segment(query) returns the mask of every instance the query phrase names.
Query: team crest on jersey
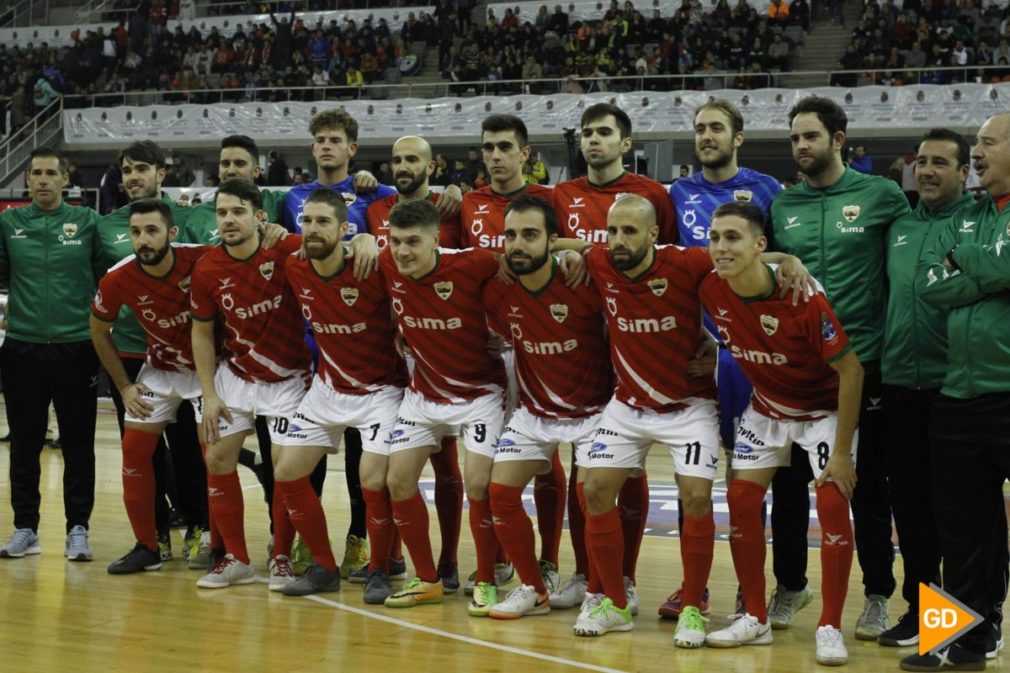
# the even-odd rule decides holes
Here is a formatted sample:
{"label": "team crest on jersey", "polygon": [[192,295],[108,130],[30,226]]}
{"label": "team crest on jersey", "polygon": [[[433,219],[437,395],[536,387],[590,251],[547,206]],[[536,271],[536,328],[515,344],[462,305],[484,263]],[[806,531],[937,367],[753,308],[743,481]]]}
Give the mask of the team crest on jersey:
{"label": "team crest on jersey", "polygon": [[558,322],[561,323],[567,318],[569,311],[567,304],[552,304],[549,308],[551,316]]}
{"label": "team crest on jersey", "polygon": [[78,231],[78,226],[76,223],[68,222],[63,224],[62,230],[65,236],[70,237],[75,236]]}
{"label": "team crest on jersey", "polygon": [[838,337],[837,332],[827,313],[823,312],[821,314],[821,331],[823,341],[832,342]]}
{"label": "team crest on jersey", "polygon": [[742,202],[751,202],[753,197],[753,193],[749,190],[734,190],[733,194],[734,200]]}
{"label": "team crest on jersey", "polygon": [[648,281],[648,285],[654,295],[658,297],[663,295],[667,289],[668,285],[668,282],[666,278],[659,278]]}
{"label": "team crest on jersey", "polygon": [[357,299],[359,294],[358,289],[353,287],[343,287],[340,292],[342,300],[349,306],[353,306]]}
{"label": "team crest on jersey", "polygon": [[451,296],[453,289],[453,283],[450,281],[444,281],[435,283],[433,287],[436,293],[441,299],[446,300]]}
{"label": "team crest on jersey", "polygon": [[779,325],[779,320],[773,316],[762,314],[760,317],[760,324],[764,331],[770,336],[775,334]]}
{"label": "team crest on jersey", "polygon": [[859,216],[861,212],[861,207],[858,205],[844,205],[842,211],[843,217],[850,223],[855,221]]}
{"label": "team crest on jersey", "polygon": [[191,284],[191,276],[187,276],[178,282],[178,286],[182,292],[187,293],[189,292]]}
{"label": "team crest on jersey", "polygon": [[259,266],[259,272],[267,281],[271,280],[274,269],[274,261],[269,261],[264,263]]}
{"label": "team crest on jersey", "polygon": [[349,206],[355,202],[358,196],[353,192],[340,192],[340,196],[344,199],[346,205]]}

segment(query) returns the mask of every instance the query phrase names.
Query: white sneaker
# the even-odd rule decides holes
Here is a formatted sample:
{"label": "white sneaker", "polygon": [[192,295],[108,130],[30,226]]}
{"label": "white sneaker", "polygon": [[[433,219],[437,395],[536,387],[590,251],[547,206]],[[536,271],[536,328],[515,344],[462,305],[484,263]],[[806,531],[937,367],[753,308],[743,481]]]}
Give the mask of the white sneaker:
{"label": "white sneaker", "polygon": [[598,637],[610,632],[625,632],[633,629],[633,620],[629,607],[621,608],[616,607],[610,598],[604,597],[601,603],[587,614],[581,613],[573,629],[575,635],[587,637]]}
{"label": "white sneaker", "polygon": [[796,613],[812,602],[812,592],[808,586],[798,591],[788,590],[781,586],[776,586],[768,605],[768,618],[772,628],[777,630],[789,628]]}
{"label": "white sneaker", "polygon": [[556,566],[551,562],[544,560],[539,560],[538,564],[542,579],[548,593],[551,594],[558,590],[560,585],[560,576]]}
{"label": "white sneaker", "polygon": [[288,557],[284,555],[279,555],[269,561],[269,582],[268,586],[270,591],[283,591],[285,587],[295,579],[293,568]]}
{"label": "white sneaker", "polygon": [[550,600],[552,609],[566,609],[575,607],[581,605],[585,599],[588,585],[586,577],[580,573],[574,573],[569,580],[568,580],[555,590],[550,592]]}
{"label": "white sneaker", "polygon": [[847,660],[847,652],[842,633],[839,629],[829,625],[818,627],[816,634],[816,662],[823,665],[837,666],[845,664]]}
{"label": "white sneaker", "polygon": [[509,593],[505,600],[492,606],[489,611],[489,616],[496,619],[517,619],[524,616],[543,615],[550,613],[550,605],[549,594],[539,594],[533,586],[527,585],[522,585]]}
{"label": "white sneaker", "polygon": [[633,616],[637,616],[639,608],[639,601],[636,587],[630,578],[624,576],[624,582],[627,602],[627,606]]}
{"label": "white sneaker", "polygon": [[197,586],[201,588],[213,589],[224,588],[234,584],[251,584],[256,582],[255,573],[250,565],[240,562],[231,554],[226,554],[215,566],[212,571],[197,581]]}
{"label": "white sneaker", "polygon": [[732,648],[747,645],[770,645],[773,641],[770,623],[761,624],[757,618],[746,612],[744,615],[732,622],[726,628],[709,633],[706,638],[706,644],[711,647],[722,648]]}
{"label": "white sneaker", "polygon": [[678,647],[690,649],[699,648],[705,645],[706,639],[705,623],[710,621],[703,616],[698,608],[694,606],[685,606],[680,614],[674,636],[674,644]]}
{"label": "white sneaker", "polygon": [[596,593],[586,592],[580,607],[580,618],[584,615],[588,616],[594,609],[600,605],[605,597],[605,594],[601,593]]}

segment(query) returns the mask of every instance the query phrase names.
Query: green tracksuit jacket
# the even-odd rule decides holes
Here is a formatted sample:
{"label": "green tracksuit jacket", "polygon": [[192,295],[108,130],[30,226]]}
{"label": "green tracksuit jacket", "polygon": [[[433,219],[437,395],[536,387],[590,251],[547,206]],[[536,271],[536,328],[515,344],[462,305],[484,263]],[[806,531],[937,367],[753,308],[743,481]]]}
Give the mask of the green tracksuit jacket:
{"label": "green tracksuit jacket", "polygon": [[[189,209],[189,214],[186,229],[180,228],[179,242],[207,245],[218,245],[221,241],[216,221],[216,213],[213,200]],[[267,222],[281,224],[281,211],[283,204],[285,192],[279,191],[261,190],[261,195],[263,199],[263,208],[267,215]]]}

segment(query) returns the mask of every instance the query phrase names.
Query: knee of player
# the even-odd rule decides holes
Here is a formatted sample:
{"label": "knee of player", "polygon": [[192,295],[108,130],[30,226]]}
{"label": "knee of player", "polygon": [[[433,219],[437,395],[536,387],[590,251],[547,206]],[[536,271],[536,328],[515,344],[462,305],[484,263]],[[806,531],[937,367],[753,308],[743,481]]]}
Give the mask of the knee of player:
{"label": "knee of player", "polygon": [[480,501],[487,500],[490,482],[489,478],[474,478],[465,484],[466,495],[469,500],[476,500]]}
{"label": "knee of player", "polygon": [[522,488],[512,487],[492,481],[488,488],[488,498],[493,513],[515,508],[521,506]]}
{"label": "knee of player", "polygon": [[228,474],[236,468],[222,455],[216,452],[208,450],[205,457],[206,468],[209,474],[220,475]]}
{"label": "knee of player", "polygon": [[376,472],[373,472],[366,474],[363,471],[360,475],[361,487],[371,491],[382,491],[387,488],[387,478],[385,472],[380,473]]}
{"label": "knee of player", "polygon": [[617,490],[605,481],[594,479],[591,471],[584,484],[584,492],[587,508],[590,514],[602,514],[608,511],[615,506]]}
{"label": "knee of player", "polygon": [[694,517],[701,517],[708,513],[711,508],[711,493],[695,493],[681,492],[680,495],[684,515]]}
{"label": "knee of player", "polygon": [[416,480],[410,480],[406,476],[390,470],[387,480],[387,486],[392,500],[397,501],[405,500],[413,496],[417,490],[418,485]]}

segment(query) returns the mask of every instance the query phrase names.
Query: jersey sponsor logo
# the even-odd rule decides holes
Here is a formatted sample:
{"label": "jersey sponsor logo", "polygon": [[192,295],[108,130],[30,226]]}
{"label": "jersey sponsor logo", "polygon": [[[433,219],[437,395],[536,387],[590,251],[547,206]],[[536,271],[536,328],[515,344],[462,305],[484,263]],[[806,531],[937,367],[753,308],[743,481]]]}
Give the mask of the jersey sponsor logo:
{"label": "jersey sponsor logo", "polygon": [[305,320],[311,322],[312,318],[312,312],[310,306],[302,304],[301,309],[302,314]]}
{"label": "jersey sponsor logo", "polygon": [[881,402],[883,397],[871,397],[873,396],[867,398],[869,403],[865,410],[869,411],[878,411],[883,409]]}
{"label": "jersey sponsor logo", "polygon": [[589,449],[589,457],[592,459],[613,459],[613,453],[605,453],[608,447],[607,443],[599,442],[594,442]]}
{"label": "jersey sponsor logo", "polygon": [[736,442],[734,446],[734,451],[738,453],[752,453],[754,448],[745,442]]}
{"label": "jersey sponsor logo", "polygon": [[138,302],[138,306],[145,306],[149,305],[153,303],[150,299],[150,295],[137,295]]}
{"label": "jersey sponsor logo", "polygon": [[633,333],[656,333],[670,331],[677,329],[677,322],[675,316],[663,316],[658,318],[642,318],[632,319],[621,317],[617,317],[617,326],[619,331]]}
{"label": "jersey sponsor logo", "polygon": [[156,320],[157,316],[153,309],[147,308],[142,310],[141,314],[143,319],[148,320],[146,321],[152,322]]}
{"label": "jersey sponsor logo", "polygon": [[606,229],[595,229],[591,231],[586,231],[581,229],[575,232],[577,239],[592,243],[606,243],[608,235]]}
{"label": "jersey sponsor logo", "polygon": [[610,436],[617,437],[618,433],[612,430],[605,428],[601,427],[596,429],[595,435],[596,437],[603,436]]}
{"label": "jersey sponsor logo", "polygon": [[433,288],[437,295],[443,300],[448,300],[453,291],[453,281],[441,281],[434,284]]}
{"label": "jersey sponsor logo", "polygon": [[842,221],[836,221],[836,228],[842,233],[864,233],[864,228],[860,226],[854,226],[850,227],[846,226]]}
{"label": "jersey sponsor logo", "polygon": [[733,194],[734,200],[744,202],[750,202],[753,197],[753,193],[749,190],[739,189],[741,190],[734,190]]}
{"label": "jersey sponsor logo", "polygon": [[[579,213],[575,212],[570,212],[568,216],[567,223],[568,230],[574,232],[580,229],[580,217]],[[575,207],[573,203],[573,207]]]}
{"label": "jersey sponsor logo", "polygon": [[706,226],[697,224],[697,212],[693,209],[685,209],[681,218],[681,223],[684,229],[690,232],[693,240],[704,240],[708,238],[708,232]]}
{"label": "jersey sponsor logo", "polygon": [[907,235],[898,235],[895,243],[894,243],[893,247],[897,247],[907,245]]}
{"label": "jersey sponsor logo", "polygon": [[757,364],[785,365],[789,363],[786,356],[780,353],[768,352],[757,350],[746,350],[734,345],[729,346],[732,357]]}
{"label": "jersey sponsor logo", "polygon": [[184,293],[188,293],[191,287],[191,276],[188,275],[179,281],[178,286],[180,290]]}
{"label": "jersey sponsor logo", "polygon": [[306,288],[302,287],[299,295],[299,299],[302,299],[306,301],[314,301],[315,297],[311,293],[313,288]]}
{"label": "jersey sponsor logo", "polygon": [[838,336],[837,331],[826,312],[821,312],[821,329],[822,339],[827,342],[832,343],[836,340]]}
{"label": "jersey sponsor logo", "polygon": [[861,207],[858,205],[845,205],[842,209],[842,214],[845,220],[852,224],[859,216],[861,212]]}
{"label": "jersey sponsor logo", "polygon": [[717,331],[722,341],[726,344],[728,344],[730,340],[730,334],[727,328],[721,325],[717,325]]}
{"label": "jersey sponsor logo", "polygon": [[567,317],[569,312],[569,307],[565,304],[553,304],[549,306],[549,311],[553,319],[562,324]]}
{"label": "jersey sponsor logo", "polygon": [[359,290],[354,287],[342,287],[340,293],[341,297],[347,306],[353,306],[357,300],[359,295]]}
{"label": "jersey sponsor logo", "polygon": [[762,329],[770,336],[775,334],[779,325],[779,321],[776,317],[765,314],[761,314],[759,319]]}
{"label": "jersey sponsor logo", "polygon": [[647,284],[654,295],[658,297],[663,295],[667,289],[668,285],[668,280],[665,278],[651,279]]}
{"label": "jersey sponsor logo", "polygon": [[500,249],[504,247],[504,235],[480,235],[478,241],[479,247],[487,249]]}
{"label": "jersey sponsor logo", "polygon": [[234,299],[231,294],[223,294],[220,299],[222,308],[233,313],[240,319],[249,319],[267,313],[280,307],[282,300],[282,295],[278,294],[273,299],[267,299],[247,307],[235,307]]}
{"label": "jersey sponsor logo", "polygon": [[609,312],[612,316],[616,316],[617,310],[616,298],[612,297],[606,297],[606,304]]}
{"label": "jersey sponsor logo", "polygon": [[[754,447],[762,447],[766,445],[762,439],[752,431],[741,424],[737,430],[737,435],[746,440]],[[735,446],[735,451],[742,451],[741,446],[741,442],[737,442]],[[748,447],[748,453],[753,447]]]}
{"label": "jersey sponsor logo", "polygon": [[67,222],[63,224],[62,229],[63,233],[66,237],[71,238],[75,236],[78,231],[78,224],[71,222]]}
{"label": "jersey sponsor logo", "polygon": [[447,319],[424,317],[419,317],[408,315],[403,315],[402,319],[405,325],[410,328],[442,331],[458,329],[462,327],[462,323],[461,319],[455,317]]}
{"label": "jersey sponsor logo", "polygon": [[575,350],[579,347],[576,339],[570,339],[563,342],[534,342],[519,338],[516,339],[521,342],[525,352],[535,355],[556,355]]}
{"label": "jersey sponsor logo", "polygon": [[975,221],[962,220],[962,223],[959,229],[959,233],[974,233],[974,229]]}
{"label": "jersey sponsor logo", "polygon": [[351,334],[366,331],[367,327],[365,322],[360,322],[352,324],[340,324],[330,323],[326,324],[312,321],[310,321],[314,332],[322,334]]}
{"label": "jersey sponsor logo", "polygon": [[[188,324],[191,318],[191,314],[189,310],[185,310],[174,316],[167,318],[157,319],[157,325],[163,329],[167,329]],[[154,321],[154,312],[148,309],[144,311],[145,315],[144,317],[147,318],[147,313],[150,312],[152,317],[147,319]]]}
{"label": "jersey sponsor logo", "polygon": [[102,294],[99,290],[95,295],[94,302],[95,308],[103,313],[107,313],[107,309],[104,307]]}
{"label": "jersey sponsor logo", "polygon": [[784,229],[786,230],[800,226],[802,223],[797,221],[799,216],[787,216],[787,223]]}
{"label": "jersey sponsor logo", "polygon": [[259,266],[259,271],[261,275],[268,281],[272,279],[272,277],[275,265],[273,261],[265,262]]}

